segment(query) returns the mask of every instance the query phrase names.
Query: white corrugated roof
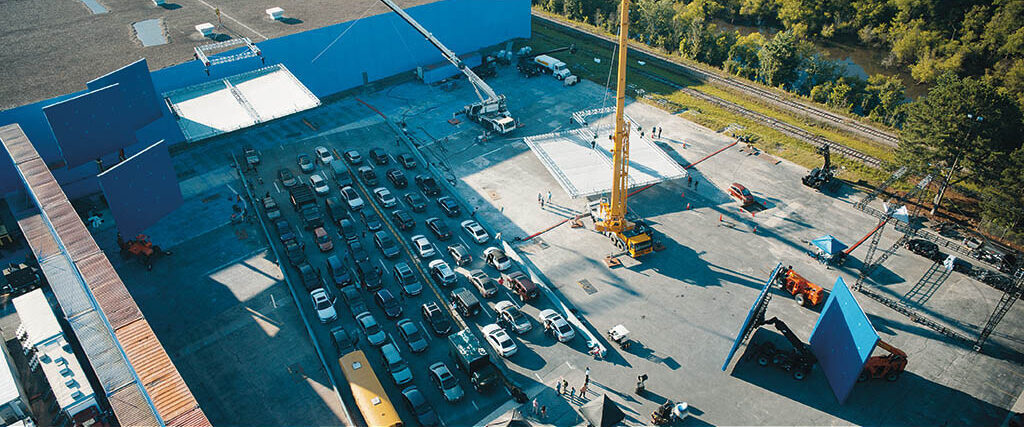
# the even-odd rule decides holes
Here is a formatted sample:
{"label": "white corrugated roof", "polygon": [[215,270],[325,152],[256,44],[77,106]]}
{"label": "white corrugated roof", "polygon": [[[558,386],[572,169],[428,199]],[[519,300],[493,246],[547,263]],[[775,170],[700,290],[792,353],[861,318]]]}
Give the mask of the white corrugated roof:
{"label": "white corrugated roof", "polygon": [[23,328],[28,332],[29,344],[34,346],[48,341],[63,334],[62,330],[41,288],[12,299],[13,303],[21,321]]}
{"label": "white corrugated roof", "polygon": [[[12,366],[11,362],[5,354],[0,354],[0,405],[16,399],[19,397],[19,390],[16,382],[14,366]],[[6,349],[2,351],[6,353]]]}

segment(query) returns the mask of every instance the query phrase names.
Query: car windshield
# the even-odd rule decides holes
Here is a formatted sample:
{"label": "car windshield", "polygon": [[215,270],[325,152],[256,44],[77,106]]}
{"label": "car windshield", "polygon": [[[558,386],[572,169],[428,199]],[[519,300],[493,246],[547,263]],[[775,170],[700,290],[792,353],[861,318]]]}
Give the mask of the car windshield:
{"label": "car windshield", "polygon": [[357,195],[354,190],[350,187],[346,187],[342,189],[342,191],[347,198],[352,199],[356,197],[357,197]]}
{"label": "car windshield", "polygon": [[429,242],[423,241],[425,242],[421,242],[421,251],[425,252],[429,252],[433,250],[432,246]]}
{"label": "car windshield", "polygon": [[371,318],[364,321],[363,325],[365,330],[368,335],[372,335],[380,332],[380,328],[378,324]]}
{"label": "car windshield", "polygon": [[330,307],[331,303],[326,299],[318,298],[315,299],[317,303],[316,308],[319,310],[323,310]]}
{"label": "car windshield", "polygon": [[385,309],[397,307],[399,305],[397,301],[397,300],[392,297],[388,297],[383,299],[383,305]]}
{"label": "car windshield", "polygon": [[525,322],[525,316],[518,310],[514,308],[510,308],[507,312],[512,319],[514,323],[519,324]]}
{"label": "car windshield", "polygon": [[557,327],[560,333],[564,334],[568,334],[572,331],[571,327],[566,323],[562,323],[557,325]]}
{"label": "car windshield", "polygon": [[408,341],[413,342],[421,340],[419,333],[419,331],[414,327],[410,325],[410,327],[406,330],[406,334]]}
{"label": "car windshield", "polygon": [[406,365],[404,360],[400,358],[396,358],[398,359],[394,361],[393,362],[388,364],[389,368],[391,372],[398,372],[402,370],[403,369],[405,369]]}
{"label": "car windshield", "polygon": [[453,375],[446,371],[444,371],[439,375],[442,388],[449,389],[453,388],[457,385],[457,381]]}
{"label": "car windshield", "polygon": [[502,335],[498,335],[498,339],[502,348],[506,349],[510,349],[514,347],[516,345],[506,336]]}
{"label": "car windshield", "polygon": [[439,312],[435,312],[430,318],[435,327],[442,330],[446,329],[450,327],[450,323],[448,319]]}

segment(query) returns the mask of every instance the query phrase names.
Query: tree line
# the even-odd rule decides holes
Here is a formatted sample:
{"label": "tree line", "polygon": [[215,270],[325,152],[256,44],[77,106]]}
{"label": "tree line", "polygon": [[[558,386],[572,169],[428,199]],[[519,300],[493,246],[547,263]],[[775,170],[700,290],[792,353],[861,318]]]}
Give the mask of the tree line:
{"label": "tree line", "polygon": [[[630,38],[654,47],[722,69],[729,73],[810,98],[814,101],[901,129],[897,160],[921,173],[936,173],[942,186],[964,183],[977,188],[983,222],[1019,241],[1024,238],[1024,119],[1021,112],[1024,98],[1024,0],[634,0],[630,12]],[[885,65],[908,71],[916,81],[929,85],[929,93],[914,102],[907,102],[903,82],[895,76],[877,74],[865,79],[845,75],[844,65],[824,56],[812,42],[825,40],[868,47],[886,52]],[[532,0],[535,5],[575,21],[588,23],[615,35],[618,25],[618,0]],[[753,32],[746,35],[718,28],[725,23],[773,29],[774,34]]]}

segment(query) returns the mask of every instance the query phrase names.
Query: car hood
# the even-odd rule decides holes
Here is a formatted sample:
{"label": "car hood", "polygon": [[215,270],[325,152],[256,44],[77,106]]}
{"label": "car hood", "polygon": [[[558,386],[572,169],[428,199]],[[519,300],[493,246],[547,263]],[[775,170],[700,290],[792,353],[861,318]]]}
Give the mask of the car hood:
{"label": "car hood", "polygon": [[378,331],[377,333],[367,336],[368,341],[373,345],[381,345],[386,341],[387,337],[386,333],[382,331]]}
{"label": "car hood", "polygon": [[393,372],[392,373],[393,378],[395,379],[396,383],[402,384],[408,382],[412,380],[412,373],[408,366],[404,366],[401,370]]}
{"label": "car hood", "polygon": [[452,388],[443,390],[443,394],[448,401],[455,401],[459,400],[464,397],[464,391],[461,387],[457,386]]}

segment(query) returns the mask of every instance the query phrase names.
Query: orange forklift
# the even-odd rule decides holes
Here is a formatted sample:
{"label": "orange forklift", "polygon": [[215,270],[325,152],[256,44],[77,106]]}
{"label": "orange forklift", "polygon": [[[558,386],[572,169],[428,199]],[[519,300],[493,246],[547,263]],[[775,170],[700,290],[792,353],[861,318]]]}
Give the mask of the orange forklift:
{"label": "orange forklift", "polygon": [[884,378],[888,381],[896,381],[905,369],[908,363],[907,354],[901,350],[879,339],[877,346],[889,352],[889,355],[874,356],[868,359],[861,373],[858,378],[858,382],[863,382],[869,379],[875,379]]}
{"label": "orange forklift", "polygon": [[825,292],[823,288],[809,281],[801,276],[793,270],[792,266],[787,266],[776,278],[776,286],[790,293],[794,298],[797,304],[809,308],[816,306],[825,299]]}
{"label": "orange forklift", "polygon": [[146,235],[142,234],[137,235],[135,239],[125,240],[119,232],[116,239],[120,249],[121,256],[126,259],[133,258],[138,259],[148,270],[152,270],[154,257],[162,255],[171,255],[172,251],[164,251],[158,246],[153,244]]}

